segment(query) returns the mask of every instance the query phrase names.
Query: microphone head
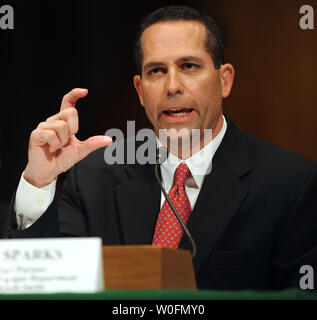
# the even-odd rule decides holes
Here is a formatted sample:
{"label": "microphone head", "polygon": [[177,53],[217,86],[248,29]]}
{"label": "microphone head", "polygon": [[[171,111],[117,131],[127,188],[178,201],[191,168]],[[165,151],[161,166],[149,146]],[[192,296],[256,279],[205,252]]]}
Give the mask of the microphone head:
{"label": "microphone head", "polygon": [[156,160],[157,164],[161,164],[165,162],[167,160],[169,152],[167,148],[165,147],[161,147],[157,149],[157,155]]}

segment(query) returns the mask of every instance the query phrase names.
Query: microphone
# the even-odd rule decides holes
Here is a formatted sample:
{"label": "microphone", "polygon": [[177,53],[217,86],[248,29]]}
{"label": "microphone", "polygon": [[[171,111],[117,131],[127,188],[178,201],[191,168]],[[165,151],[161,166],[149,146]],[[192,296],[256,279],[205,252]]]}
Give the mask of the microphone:
{"label": "microphone", "polygon": [[157,154],[155,168],[155,175],[158,182],[166,200],[168,203],[177,219],[190,241],[192,246],[192,258],[196,257],[197,248],[196,244],[192,236],[187,227],[182,220],[178,212],[166,192],[158,173],[158,167],[164,162],[165,162],[168,157],[168,149],[165,147],[161,147],[157,149]]}

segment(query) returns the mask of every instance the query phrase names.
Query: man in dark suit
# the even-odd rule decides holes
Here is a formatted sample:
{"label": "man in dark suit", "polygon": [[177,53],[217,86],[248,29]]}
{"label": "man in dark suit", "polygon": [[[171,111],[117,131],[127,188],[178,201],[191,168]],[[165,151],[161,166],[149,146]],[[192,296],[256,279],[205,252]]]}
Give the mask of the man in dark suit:
{"label": "man in dark suit", "polygon": [[[143,21],[136,46],[136,59],[141,74],[134,77],[134,84],[139,96],[140,102],[153,125],[156,135],[160,139],[160,129],[176,129],[176,133],[184,129],[213,130],[207,141],[202,135],[185,158],[180,148],[176,153],[171,147],[174,137],[169,138],[170,157],[174,157],[179,164],[186,164],[190,173],[183,186],[183,196],[191,209],[187,225],[197,244],[197,256],[193,259],[198,288],[219,289],[283,289],[291,286],[298,287],[301,275],[299,271],[302,265],[317,266],[317,168],[315,163],[256,138],[245,134],[227,117],[222,115],[222,100],[230,94],[234,76],[234,70],[231,64],[224,64],[220,30],[213,20],[203,13],[184,7],[167,7],[154,12]],[[64,97],[60,112],[39,125],[31,134],[29,149],[29,160],[12,203],[7,234],[13,237],[64,236],[101,236],[104,245],[123,244],[151,244],[158,230],[157,223],[164,211],[164,199],[154,175],[154,164],[106,164],[103,147],[111,143],[111,138],[96,136],[82,142],[77,140],[78,120],[75,104],[77,100],[87,94],[86,89],[74,89]],[[162,164],[161,176],[167,191],[174,188],[173,178],[179,167]],[[59,174],[69,169],[61,196],[53,201],[56,179]],[[202,172],[190,160],[204,152]],[[184,236],[180,238],[179,248],[191,249],[188,239]],[[212,171],[207,171],[212,162]]]}

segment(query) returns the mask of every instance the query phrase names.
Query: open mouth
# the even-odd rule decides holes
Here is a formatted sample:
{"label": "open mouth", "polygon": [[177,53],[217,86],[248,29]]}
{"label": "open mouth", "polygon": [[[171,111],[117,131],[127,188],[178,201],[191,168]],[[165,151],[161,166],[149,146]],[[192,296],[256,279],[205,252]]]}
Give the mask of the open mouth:
{"label": "open mouth", "polygon": [[194,109],[190,108],[173,108],[163,111],[164,114],[171,116],[178,117],[185,116],[191,113]]}

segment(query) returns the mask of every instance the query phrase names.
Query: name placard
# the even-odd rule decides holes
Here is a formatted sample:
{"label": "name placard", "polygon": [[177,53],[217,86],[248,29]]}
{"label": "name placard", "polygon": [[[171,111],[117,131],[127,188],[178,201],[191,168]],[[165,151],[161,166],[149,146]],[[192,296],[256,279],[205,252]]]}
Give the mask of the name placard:
{"label": "name placard", "polygon": [[95,292],[103,290],[102,249],[102,242],[100,238],[51,238],[49,239],[20,239],[0,240],[0,293],[42,293],[65,292]]}

